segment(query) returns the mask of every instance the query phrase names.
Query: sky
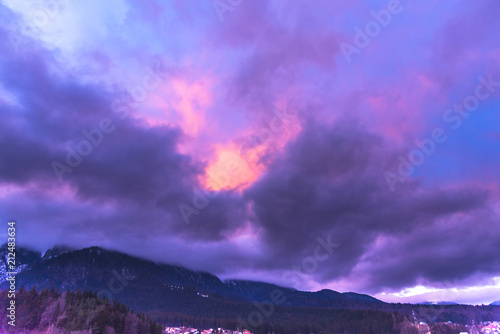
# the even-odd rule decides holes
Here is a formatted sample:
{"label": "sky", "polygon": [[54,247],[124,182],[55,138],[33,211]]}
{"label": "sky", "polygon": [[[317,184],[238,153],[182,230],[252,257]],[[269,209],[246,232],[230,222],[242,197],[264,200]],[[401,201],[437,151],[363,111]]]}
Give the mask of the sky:
{"label": "sky", "polygon": [[493,0],[465,1],[285,0],[85,0],[1,0],[0,13],[0,219],[6,223],[0,237],[7,240],[7,221],[16,220],[18,244],[43,251],[59,243],[78,248],[95,245],[154,260],[210,272],[222,278],[260,280],[302,290],[328,289],[366,293],[389,302],[451,301],[478,304],[500,300],[500,67],[500,2]]}

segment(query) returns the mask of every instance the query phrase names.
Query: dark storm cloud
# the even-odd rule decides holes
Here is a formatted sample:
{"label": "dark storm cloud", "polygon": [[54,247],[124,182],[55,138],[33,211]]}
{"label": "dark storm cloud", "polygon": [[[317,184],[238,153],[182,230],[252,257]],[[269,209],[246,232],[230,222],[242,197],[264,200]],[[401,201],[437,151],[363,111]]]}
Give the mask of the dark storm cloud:
{"label": "dark storm cloud", "polygon": [[497,254],[500,247],[500,229],[495,221],[491,218],[493,214],[490,209],[485,208],[474,213],[445,222],[439,221],[423,229],[414,230],[410,234],[384,239],[376,253],[369,256],[365,259],[359,274],[368,276],[367,284],[364,288],[371,291],[379,291],[385,288],[396,290],[412,284],[424,284],[429,282],[438,287],[453,287],[474,285],[480,279],[486,280],[490,277],[498,275],[500,264]]}
{"label": "dark storm cloud", "polygon": [[[184,134],[178,127],[168,126],[147,127],[132,117],[121,119],[120,114],[113,113],[112,102],[118,95],[98,84],[83,84],[70,75],[62,76],[55,74],[54,67],[58,66],[49,53],[41,54],[29,53],[17,58],[13,53],[3,53],[0,74],[4,84],[8,84],[9,92],[17,102],[0,106],[2,117],[0,141],[0,183],[19,185],[30,184],[32,192],[43,193],[52,190],[61,191],[57,197],[63,200],[69,195],[61,190],[63,185],[68,185],[75,190],[78,201],[94,203],[92,211],[101,212],[99,206],[105,203],[116,206],[117,210],[125,205],[136,209],[128,213],[134,219],[124,219],[118,211],[113,218],[100,216],[102,221],[108,220],[107,229],[109,234],[121,234],[117,231],[133,232],[141,217],[149,217],[143,212],[150,210],[157,213],[155,219],[140,223],[144,226],[167,226],[185,236],[195,235],[198,239],[219,239],[238,226],[245,209],[240,198],[229,192],[220,192],[212,196],[208,208],[194,218],[198,226],[187,226],[178,208],[180,203],[192,204],[195,189],[199,188],[197,177],[203,172],[204,164],[195,161],[189,156],[178,152],[178,145],[183,139]],[[66,224],[77,230],[85,229],[88,225],[77,225],[78,215],[67,213],[70,217],[56,229],[64,229]],[[89,139],[84,133],[93,135],[96,143],[91,145],[91,153],[85,156],[77,152],[83,140],[88,143],[80,148],[87,150]],[[108,133],[94,134],[104,119]],[[51,216],[40,207],[38,214]],[[72,202],[68,200],[67,205],[79,206],[77,202]],[[58,163],[58,169],[54,170],[54,162]],[[115,226],[115,233],[110,226]]]}
{"label": "dark storm cloud", "polygon": [[[276,259],[268,262],[270,266],[281,261],[284,266],[290,266],[313,254],[316,237],[330,238],[341,245],[323,265],[313,274],[316,279],[323,282],[348,275],[373,246],[378,236],[408,237],[417,231],[422,231],[431,236],[435,235],[434,224],[442,219],[446,220],[456,214],[472,214],[488,205],[489,194],[479,188],[458,188],[454,189],[422,188],[417,181],[409,181],[395,193],[390,190],[383,176],[386,163],[396,156],[397,151],[381,138],[370,133],[354,122],[342,121],[332,126],[310,122],[299,136],[270,166],[264,177],[246,192],[246,199],[253,201],[257,224],[263,229],[264,237]],[[441,268],[442,275],[451,278],[455,274],[447,267],[455,266],[453,254],[442,253],[438,258],[429,257],[429,267]],[[415,275],[407,274],[405,279],[396,274],[392,282],[390,275],[371,277],[373,286],[414,284]],[[418,261],[412,262],[412,256],[401,256],[400,263],[391,262],[391,267],[395,272],[408,267],[422,268]],[[421,247],[432,249],[428,245],[415,243],[407,252],[419,252]],[[476,251],[474,243],[469,243],[464,253]],[[438,280],[430,272],[421,274],[431,280]],[[490,253],[483,256],[483,262],[492,258]],[[445,245],[452,240],[444,240]]]}
{"label": "dark storm cloud", "polygon": [[229,237],[231,233],[238,228],[245,225],[248,215],[247,205],[237,191],[206,192],[195,189],[189,201],[183,204],[191,205],[194,210],[196,207],[193,202],[198,204],[199,210],[194,214],[190,216],[189,226],[190,230],[180,225],[180,235],[187,236],[193,235],[197,238],[211,240],[223,240]]}

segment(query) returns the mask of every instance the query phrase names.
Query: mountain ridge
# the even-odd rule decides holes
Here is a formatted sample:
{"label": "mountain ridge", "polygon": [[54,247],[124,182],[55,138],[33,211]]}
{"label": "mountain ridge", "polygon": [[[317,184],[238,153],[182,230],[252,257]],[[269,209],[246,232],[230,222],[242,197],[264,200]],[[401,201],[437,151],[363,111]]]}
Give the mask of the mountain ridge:
{"label": "mountain ridge", "polygon": [[[26,247],[16,247],[16,254],[22,253],[21,259],[26,254],[30,255],[31,259],[28,264],[32,264],[47,261],[68,254],[85,251],[99,255],[102,252],[123,255],[134,259],[140,261],[154,265],[165,266],[171,267],[181,271],[183,270],[194,274],[203,276],[206,278],[210,277],[227,286],[237,286],[241,288],[247,287],[251,285],[258,286],[262,289],[280,289],[292,292],[297,292],[317,294],[325,293],[327,291],[346,296],[355,300],[358,296],[362,299],[383,303],[383,302],[371,296],[350,292],[341,293],[330,289],[324,289],[317,291],[310,291],[300,290],[288,287],[280,286],[274,283],[260,281],[237,279],[229,279],[223,280],[210,272],[194,270],[181,265],[171,264],[163,262],[155,261],[145,258],[124,253],[116,250],[108,249],[98,246],[92,246],[79,249],[72,248],[64,245],[57,245],[48,249],[44,252],[39,252]],[[3,254],[7,247],[5,244],[0,247],[0,254]],[[25,270],[25,266],[18,272],[20,273]],[[0,283],[2,282],[2,278],[0,278]],[[25,261],[20,260],[24,264]]]}
{"label": "mountain ridge", "polygon": [[[274,291],[279,291],[287,298],[283,306],[298,307],[343,308],[372,308],[385,303],[370,296],[353,293],[342,293],[326,289],[313,292],[298,290],[264,282],[241,280],[222,280],[215,275],[202,271],[195,271],[185,267],[157,262],[96,246],[75,250],[62,247],[48,250],[43,255],[20,247],[16,251],[22,258],[22,254],[29,254],[31,261],[21,269],[17,275],[18,284],[29,288],[36,287],[37,289],[54,287],[58,290],[92,290],[100,293],[104,297],[117,300],[141,311],[157,308],[174,310],[172,303],[179,309],[189,310],[191,306],[200,302],[201,308],[216,307],[225,303],[262,303],[268,301]],[[6,288],[5,282],[0,282],[0,288]]]}
{"label": "mountain ridge", "polygon": [[[340,317],[356,321],[364,317],[371,317],[375,319],[385,319],[390,322],[397,318],[399,324],[411,318],[427,322],[460,322],[471,321],[479,317],[490,320],[500,320],[500,306],[437,305],[397,304],[386,303],[370,296],[350,292],[342,293],[328,289],[312,292],[283,287],[270,283],[240,280],[223,280],[209,273],[191,270],[184,267],[160,263],[116,251],[94,246],[72,251],[56,250],[43,258],[40,252],[34,252],[21,248],[17,248],[18,260],[23,263],[23,268],[16,276],[16,287],[35,288],[39,291],[47,291],[53,287],[57,292],[72,291],[93,291],[102,300],[113,300],[126,305],[132,310],[148,314],[154,319],[163,323],[173,322],[182,324],[185,318],[198,323],[228,321],[240,323],[246,323],[259,314],[266,323],[288,324],[291,320],[298,327],[303,320],[313,324],[331,321],[331,317]],[[8,289],[8,283],[0,281],[0,289]],[[5,249],[0,248],[0,253],[5,255]],[[262,327],[263,331],[269,327]]]}

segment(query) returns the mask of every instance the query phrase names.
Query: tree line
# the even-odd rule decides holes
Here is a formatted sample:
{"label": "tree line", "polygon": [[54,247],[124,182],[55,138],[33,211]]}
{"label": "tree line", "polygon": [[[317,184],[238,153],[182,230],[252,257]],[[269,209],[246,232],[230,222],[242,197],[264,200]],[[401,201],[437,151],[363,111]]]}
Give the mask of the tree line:
{"label": "tree line", "polygon": [[8,325],[7,310],[11,299],[7,298],[7,291],[0,291],[0,326],[2,333],[26,331],[33,333],[50,331],[51,333],[64,334],[79,331],[80,333],[105,334],[159,334],[163,332],[163,325],[153,321],[148,316],[141,313],[135,313],[126,306],[115,301],[111,301],[98,297],[94,291],[69,291],[61,293],[51,289],[44,289],[39,292],[34,288],[28,290],[22,287],[15,294],[16,316],[15,327]]}

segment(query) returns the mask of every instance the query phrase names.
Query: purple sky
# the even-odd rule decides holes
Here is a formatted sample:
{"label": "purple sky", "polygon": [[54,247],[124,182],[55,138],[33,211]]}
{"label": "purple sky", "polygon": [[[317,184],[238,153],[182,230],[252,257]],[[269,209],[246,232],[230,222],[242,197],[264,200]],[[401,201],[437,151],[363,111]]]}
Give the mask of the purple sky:
{"label": "purple sky", "polygon": [[[495,0],[420,1],[182,0],[86,0],[2,0],[0,10],[0,220],[16,219],[19,243],[42,251],[58,243],[78,247],[97,245],[164,262],[178,264],[230,278],[262,280],[306,290],[329,289],[367,293],[387,301],[442,300],[484,304],[500,299],[500,113],[500,3]],[[7,224],[0,236],[6,240]]]}

